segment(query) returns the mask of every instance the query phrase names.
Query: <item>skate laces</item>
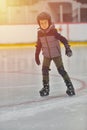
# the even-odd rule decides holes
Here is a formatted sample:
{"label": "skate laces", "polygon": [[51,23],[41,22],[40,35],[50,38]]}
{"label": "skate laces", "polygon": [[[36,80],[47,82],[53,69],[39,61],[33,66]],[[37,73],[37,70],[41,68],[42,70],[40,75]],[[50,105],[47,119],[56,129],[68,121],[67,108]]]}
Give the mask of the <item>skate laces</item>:
{"label": "skate laces", "polygon": [[74,90],[73,85],[70,83],[68,83],[68,89],[70,90]]}

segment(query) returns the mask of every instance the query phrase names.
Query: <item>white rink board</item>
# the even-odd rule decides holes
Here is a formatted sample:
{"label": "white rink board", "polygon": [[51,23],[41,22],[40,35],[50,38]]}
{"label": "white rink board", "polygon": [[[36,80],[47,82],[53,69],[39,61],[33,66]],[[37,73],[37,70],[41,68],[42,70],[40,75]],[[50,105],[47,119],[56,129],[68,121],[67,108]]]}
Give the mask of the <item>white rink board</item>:
{"label": "white rink board", "polygon": [[[37,41],[37,37],[38,25],[32,24],[34,25],[6,25],[0,26],[0,43],[6,43],[4,44],[8,43],[6,44],[11,43],[28,43],[35,42]],[[76,41],[87,41],[87,23],[83,24],[85,23],[80,23],[78,24],[56,24],[56,27],[59,32],[60,33],[67,38],[69,39],[67,40]],[[60,32],[59,30],[61,27],[62,31]]]}

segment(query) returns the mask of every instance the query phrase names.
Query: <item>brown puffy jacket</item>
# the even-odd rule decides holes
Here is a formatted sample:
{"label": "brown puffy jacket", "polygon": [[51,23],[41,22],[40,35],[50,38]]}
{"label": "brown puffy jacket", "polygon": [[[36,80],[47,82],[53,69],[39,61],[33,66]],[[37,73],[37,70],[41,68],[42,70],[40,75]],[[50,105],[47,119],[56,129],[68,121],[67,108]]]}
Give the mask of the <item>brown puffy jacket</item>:
{"label": "brown puffy jacket", "polygon": [[66,49],[70,47],[69,46],[67,39],[57,32],[57,31],[54,25],[52,25],[46,30],[42,30],[41,28],[38,32],[38,39],[36,47],[36,53],[38,56],[42,48],[43,55],[48,58],[51,58],[61,56],[60,42],[58,41],[61,41],[64,45]]}

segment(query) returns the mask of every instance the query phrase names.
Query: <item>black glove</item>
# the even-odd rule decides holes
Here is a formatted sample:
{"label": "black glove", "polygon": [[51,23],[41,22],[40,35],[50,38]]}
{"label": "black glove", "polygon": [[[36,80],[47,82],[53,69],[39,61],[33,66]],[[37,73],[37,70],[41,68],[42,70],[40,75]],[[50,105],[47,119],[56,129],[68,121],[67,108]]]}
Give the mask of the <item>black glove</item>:
{"label": "black glove", "polygon": [[35,60],[37,65],[40,65],[39,54],[35,53]]}
{"label": "black glove", "polygon": [[70,48],[66,48],[66,50],[65,54],[69,57],[73,56],[72,55],[72,50]]}

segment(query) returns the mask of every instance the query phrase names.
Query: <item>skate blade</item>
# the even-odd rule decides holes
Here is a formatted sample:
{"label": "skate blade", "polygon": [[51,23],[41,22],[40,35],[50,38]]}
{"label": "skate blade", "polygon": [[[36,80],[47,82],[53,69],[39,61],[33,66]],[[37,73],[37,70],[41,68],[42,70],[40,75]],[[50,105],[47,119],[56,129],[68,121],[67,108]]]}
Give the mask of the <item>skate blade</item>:
{"label": "skate blade", "polygon": [[73,92],[67,91],[66,90],[66,94],[69,96],[74,96],[75,94],[75,92],[71,91]]}
{"label": "skate blade", "polygon": [[50,94],[48,93],[44,93],[46,92],[42,93],[44,92],[39,92],[41,97],[48,96]]}

